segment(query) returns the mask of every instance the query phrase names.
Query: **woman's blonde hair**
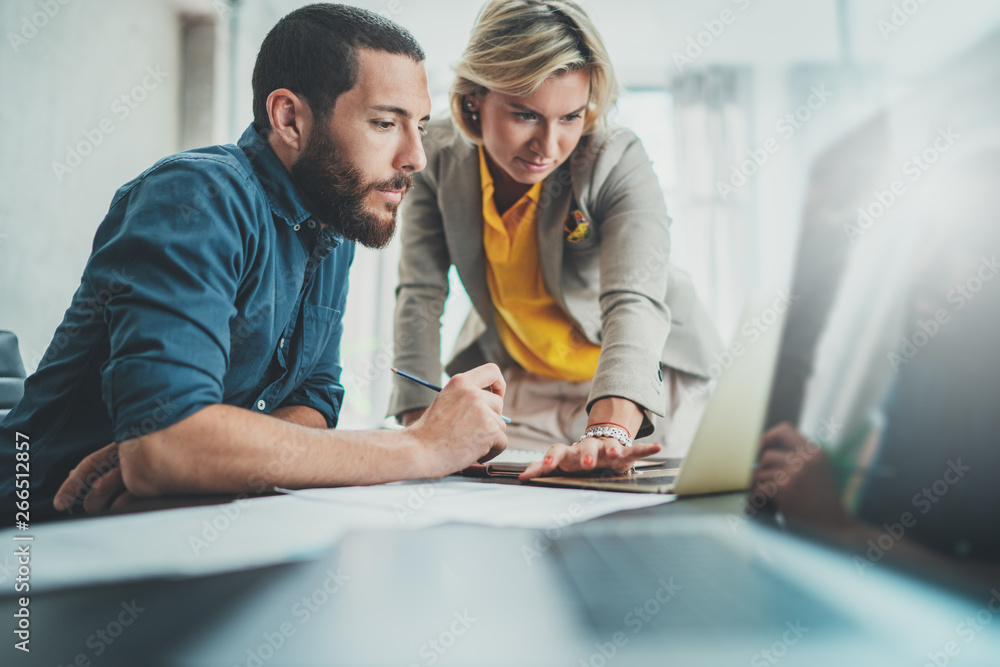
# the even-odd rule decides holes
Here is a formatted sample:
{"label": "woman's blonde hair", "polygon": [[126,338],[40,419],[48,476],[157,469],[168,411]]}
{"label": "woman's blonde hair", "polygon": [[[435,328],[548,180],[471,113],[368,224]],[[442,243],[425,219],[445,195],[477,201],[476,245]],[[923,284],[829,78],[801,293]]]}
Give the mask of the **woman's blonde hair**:
{"label": "woman's blonde hair", "polygon": [[491,0],[480,13],[469,43],[455,68],[456,78],[450,92],[451,114],[459,130],[476,144],[482,141],[481,128],[463,102],[471,95],[482,97],[490,91],[521,97],[531,95],[548,77],[578,70],[588,70],[590,78],[590,94],[584,120],[584,134],[589,134],[606,125],[608,114],[617,102],[618,85],[607,51],[593,23],[582,8],[571,0]]}

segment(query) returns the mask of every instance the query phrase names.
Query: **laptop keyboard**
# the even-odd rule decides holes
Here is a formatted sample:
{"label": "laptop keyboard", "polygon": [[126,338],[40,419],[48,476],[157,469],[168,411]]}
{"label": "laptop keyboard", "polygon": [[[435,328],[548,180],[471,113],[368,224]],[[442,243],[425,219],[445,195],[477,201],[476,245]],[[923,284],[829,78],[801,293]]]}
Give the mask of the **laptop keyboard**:
{"label": "laptop keyboard", "polygon": [[594,536],[582,534],[556,540],[554,553],[581,602],[582,611],[592,626],[601,633],[624,632],[628,636],[650,626],[657,636],[688,637],[692,634],[713,636],[716,640],[731,643],[749,634],[766,637],[776,632],[780,634],[798,622],[815,636],[818,629],[844,628],[848,621],[825,604],[722,541],[704,535],[603,534]]}

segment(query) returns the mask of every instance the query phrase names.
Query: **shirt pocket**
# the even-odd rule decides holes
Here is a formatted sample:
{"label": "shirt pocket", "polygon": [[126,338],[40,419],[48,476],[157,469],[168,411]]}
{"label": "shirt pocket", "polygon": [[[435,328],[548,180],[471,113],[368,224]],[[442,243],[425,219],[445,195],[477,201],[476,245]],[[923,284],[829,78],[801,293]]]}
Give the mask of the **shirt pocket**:
{"label": "shirt pocket", "polygon": [[[332,338],[342,330],[341,311],[336,309],[318,305],[304,304],[302,322],[302,342],[301,347],[302,353],[296,381],[301,382],[310,375],[318,364],[322,363],[324,354]],[[339,353],[334,350],[329,360],[334,363],[339,359]]]}

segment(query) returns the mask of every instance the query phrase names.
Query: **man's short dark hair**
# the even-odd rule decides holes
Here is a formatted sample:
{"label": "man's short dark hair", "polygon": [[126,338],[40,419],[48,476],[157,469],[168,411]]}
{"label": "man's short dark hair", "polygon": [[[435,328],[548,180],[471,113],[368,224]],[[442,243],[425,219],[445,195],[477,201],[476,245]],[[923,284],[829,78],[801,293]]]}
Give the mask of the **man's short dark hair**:
{"label": "man's short dark hair", "polygon": [[418,62],[425,60],[425,54],[413,36],[402,27],[368,10],[349,6],[325,3],[305,6],[286,15],[270,31],[262,43],[255,65],[252,79],[254,127],[265,138],[272,129],[266,107],[267,98],[274,90],[285,88],[304,98],[318,119],[325,119],[332,110],[339,95],[355,87],[359,74],[357,48],[364,48],[407,56]]}

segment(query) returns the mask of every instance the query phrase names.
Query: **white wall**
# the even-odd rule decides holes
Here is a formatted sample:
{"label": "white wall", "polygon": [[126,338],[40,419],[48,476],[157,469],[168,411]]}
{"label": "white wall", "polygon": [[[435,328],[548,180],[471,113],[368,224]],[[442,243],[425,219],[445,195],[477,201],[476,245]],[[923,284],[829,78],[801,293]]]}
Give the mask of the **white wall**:
{"label": "white wall", "polygon": [[[96,230],[116,189],[160,157],[175,151],[177,139],[178,31],[172,8],[156,0],[113,0],[40,3],[30,0],[14,0],[0,4],[0,24],[5,38],[0,46],[0,86],[6,102],[0,106],[0,285],[0,327],[13,330],[20,338],[26,366],[35,367],[77,286]],[[70,171],[56,175],[52,163],[66,163],[69,148],[90,152]],[[23,32],[31,37],[15,50],[9,33],[21,34],[25,20],[33,20],[44,27]],[[50,19],[43,13],[42,3],[58,9]],[[150,67],[163,78],[158,83],[146,73]],[[134,110],[119,98],[134,95]],[[144,76],[150,89],[142,88]]]}

